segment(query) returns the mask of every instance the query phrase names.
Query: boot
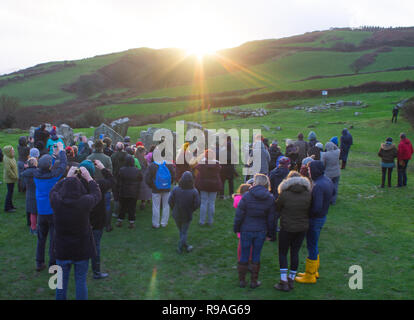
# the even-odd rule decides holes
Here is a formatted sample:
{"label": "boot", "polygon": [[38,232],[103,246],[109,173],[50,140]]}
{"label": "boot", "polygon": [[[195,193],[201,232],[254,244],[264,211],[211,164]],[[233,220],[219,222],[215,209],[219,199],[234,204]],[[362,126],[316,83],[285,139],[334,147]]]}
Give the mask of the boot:
{"label": "boot", "polygon": [[104,273],[100,271],[100,258],[98,257],[97,256],[95,260],[92,260],[93,278],[96,279],[101,279],[105,278],[109,276],[108,273]]}
{"label": "boot", "polygon": [[346,167],[346,161],[342,161],[342,164],[341,169],[345,169]]}
{"label": "boot", "polygon": [[120,220],[118,220],[116,224],[116,227],[122,227],[122,221]]}
{"label": "boot", "polygon": [[246,275],[248,271],[248,263],[246,263],[238,262],[238,268],[239,282],[239,286],[242,288],[246,287],[246,280],[245,282]]}
{"label": "boot", "polygon": [[[319,270],[320,262],[319,255],[318,253],[317,260],[317,269],[315,275],[318,280],[319,278]],[[305,276],[305,273],[299,273],[296,275],[301,277]]]}
{"label": "boot", "polygon": [[254,289],[255,288],[259,287],[262,284],[260,283],[262,282],[258,281],[258,277],[260,269],[260,263],[252,263],[252,269],[251,280],[250,287]]}
{"label": "boot", "polygon": [[305,274],[302,276],[297,276],[295,279],[296,282],[301,283],[316,283],[316,282],[317,260],[311,260],[307,258],[306,261],[306,265]]}
{"label": "boot", "polygon": [[251,273],[252,273],[252,262],[250,259],[248,262],[248,272]]}
{"label": "boot", "polygon": [[184,247],[187,253],[191,252],[193,250],[193,246],[185,244]]}
{"label": "boot", "polygon": [[134,222],[130,222],[128,228],[130,229],[134,229],[135,227],[135,223]]}
{"label": "boot", "polygon": [[[284,281],[280,280],[280,282],[274,286],[275,289],[286,292],[290,291],[290,287],[289,286],[288,281]],[[291,280],[289,277],[288,280]]]}
{"label": "boot", "polygon": [[288,277],[288,285],[290,290],[293,290],[294,288],[294,283],[295,281]]}

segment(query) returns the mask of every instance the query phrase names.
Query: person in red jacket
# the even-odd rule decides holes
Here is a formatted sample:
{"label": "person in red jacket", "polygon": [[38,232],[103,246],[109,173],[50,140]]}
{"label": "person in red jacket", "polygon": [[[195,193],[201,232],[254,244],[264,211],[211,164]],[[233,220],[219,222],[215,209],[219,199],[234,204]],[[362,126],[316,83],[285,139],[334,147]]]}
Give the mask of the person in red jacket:
{"label": "person in red jacket", "polygon": [[397,187],[402,187],[407,185],[407,172],[406,174],[408,162],[410,160],[413,153],[413,147],[409,139],[407,138],[406,137],[405,133],[401,133],[400,136],[400,142],[398,146],[398,183]]}

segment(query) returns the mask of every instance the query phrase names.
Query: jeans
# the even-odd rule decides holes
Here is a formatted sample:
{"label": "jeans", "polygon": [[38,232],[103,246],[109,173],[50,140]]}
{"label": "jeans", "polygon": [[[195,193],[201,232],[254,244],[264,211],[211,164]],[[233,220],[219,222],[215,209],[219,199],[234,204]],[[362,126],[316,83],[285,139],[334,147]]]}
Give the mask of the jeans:
{"label": "jeans", "polygon": [[260,263],[260,256],[261,252],[266,236],[266,231],[259,231],[257,232],[240,232],[241,238],[240,236],[241,244],[241,254],[240,263],[247,263],[249,259],[251,247],[252,247],[252,263]]}
{"label": "jeans", "polygon": [[96,256],[91,258],[92,269],[94,273],[99,273],[100,271],[100,246],[101,238],[103,234],[103,230],[93,230],[93,235],[95,243],[96,249]]}
{"label": "jeans", "polygon": [[211,192],[201,191],[200,194],[201,198],[200,213],[200,218],[199,222],[202,226],[203,225],[205,224],[206,216],[208,216],[208,223],[210,226],[213,222],[213,219],[215,211],[215,202],[217,194],[217,192]]}
{"label": "jeans", "polygon": [[308,255],[308,259],[313,260],[317,260],[317,257],[319,253],[318,247],[318,243],[320,235],[320,233],[326,221],[327,216],[326,216],[322,218],[311,218],[309,221],[309,228],[306,235],[307,243]]}
{"label": "jeans", "polygon": [[107,192],[105,195],[105,199],[106,217],[106,225],[107,227],[111,225],[111,218],[112,214],[111,209],[111,192]]}
{"label": "jeans", "polygon": [[398,186],[406,186],[407,184],[407,173],[406,173],[409,160],[402,160],[403,164],[404,165],[400,165],[400,163],[398,160]]}
{"label": "jeans", "polygon": [[168,223],[169,217],[169,212],[170,208],[168,203],[168,199],[170,194],[170,192],[164,192],[160,193],[152,193],[152,224],[155,228],[160,226],[160,216],[161,204],[162,206],[162,212],[161,225],[165,227]]}
{"label": "jeans", "polygon": [[6,211],[10,210],[14,208],[12,201],[13,194],[14,190],[14,183],[7,183],[7,193],[5,203],[5,211]]}
{"label": "jeans", "polygon": [[304,239],[306,235],[306,231],[300,232],[288,232],[281,230],[279,233],[279,261],[280,269],[288,269],[288,265],[287,254],[290,249],[290,270],[297,271],[299,263],[299,252]]}
{"label": "jeans", "polygon": [[177,223],[177,221],[176,220],[176,224],[179,231],[180,240],[179,241],[179,248],[181,249],[186,246],[187,246],[187,236],[189,227],[191,222],[190,221],[183,223]]}
{"label": "jeans", "polygon": [[75,282],[76,290],[76,300],[88,300],[88,292],[87,285],[86,281],[89,263],[89,260],[74,261],[70,260],[56,260],[56,264],[62,267],[63,275],[63,285],[62,289],[56,289],[56,300],[66,300],[67,296],[67,292],[69,280],[70,272],[72,264],[74,265]]}
{"label": "jeans", "polygon": [[331,200],[331,204],[333,204],[333,206],[336,202],[337,197],[338,193],[338,188],[339,184],[340,176],[336,176],[338,177],[331,178],[332,183],[333,181],[334,188],[334,192]]}
{"label": "jeans", "polygon": [[54,235],[54,230],[53,215],[41,215],[39,214],[37,218],[38,228],[38,237],[36,253],[36,262],[38,266],[39,266],[45,262],[45,253],[46,241],[49,233],[49,266],[54,265],[56,261],[54,255],[53,241]]}
{"label": "jeans", "polygon": [[382,187],[385,186],[386,174],[388,170],[388,175],[387,173],[388,179],[388,186],[391,187],[391,181],[393,168],[391,166],[390,168],[382,167],[382,180],[381,185]]}

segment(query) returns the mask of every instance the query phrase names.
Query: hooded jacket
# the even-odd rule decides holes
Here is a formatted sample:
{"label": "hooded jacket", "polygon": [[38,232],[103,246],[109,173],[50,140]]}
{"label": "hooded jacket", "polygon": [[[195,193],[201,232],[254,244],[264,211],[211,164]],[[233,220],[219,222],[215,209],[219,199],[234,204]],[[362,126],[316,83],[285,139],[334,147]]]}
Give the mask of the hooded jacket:
{"label": "hooded jacket", "polygon": [[[101,161],[105,168],[109,170],[112,174],[113,169],[112,165],[112,161],[110,157],[104,154],[103,151],[95,151],[87,157],[87,159],[92,161],[97,160]],[[97,169],[95,178],[98,179],[102,179],[104,178],[100,170],[98,170]]]}
{"label": "hooded jacket", "polygon": [[[47,159],[50,155],[45,155],[40,158],[39,162],[39,166],[33,173],[34,180],[36,187],[36,201],[38,213],[40,215],[49,215],[54,214],[49,200],[49,195],[50,191],[53,187],[62,177],[66,170],[67,162],[66,152],[63,149],[59,154],[59,165],[54,168],[50,170],[47,163],[43,164],[44,161],[41,159]],[[50,158],[50,167],[53,161]]]}
{"label": "hooded jacket", "polygon": [[17,163],[15,159],[11,154],[12,146],[8,146],[4,147],[3,151],[4,153],[4,157],[3,162],[4,160],[3,171],[3,177],[4,181],[6,184],[11,183],[16,183],[18,180],[18,174]]}
{"label": "hooded jacket", "polygon": [[101,199],[101,192],[97,183],[92,179],[88,184],[88,189],[86,189],[80,180],[76,177],[71,177],[60,181],[54,186],[50,192],[50,202],[54,212],[53,221],[54,219],[54,238],[55,258],[61,260],[70,260],[77,261],[86,260],[95,256],[96,252],[90,221],[90,214],[93,208],[98,204]]}
{"label": "hooded jacket", "polygon": [[193,178],[191,172],[187,171],[183,173],[178,185],[172,191],[169,197],[168,201],[169,205],[172,210],[172,215],[176,222],[179,224],[190,222],[192,220],[193,212],[200,207],[200,196],[198,192],[194,187],[194,183]]}
{"label": "hooded jacket", "polygon": [[35,172],[37,168],[32,166],[27,167],[22,173],[22,178],[26,186],[26,211],[35,214],[37,214],[36,196],[36,186],[33,178],[34,176],[34,172]]}
{"label": "hooded jacket", "polygon": [[281,148],[277,145],[272,143],[269,149],[270,158],[269,167],[269,172],[270,172],[277,167],[276,162],[279,156],[283,155],[282,154]]}
{"label": "hooded jacket", "polygon": [[321,152],[321,159],[320,159],[323,163],[325,167],[325,175],[331,179],[340,176],[341,171],[340,170],[340,165],[339,161],[340,151],[337,147],[333,142],[327,142],[326,145],[326,152]]}
{"label": "hooded jacket", "polygon": [[269,175],[270,185],[271,183],[271,191],[275,199],[277,199],[278,195],[278,187],[281,182],[286,178],[289,173],[289,169],[287,167],[283,167],[279,166],[271,171]]}
{"label": "hooded jacket", "polygon": [[246,193],[245,193],[240,201],[236,211],[233,228],[235,233],[242,232],[266,232],[268,236],[275,240],[276,222],[276,218],[275,203],[273,195],[264,186],[258,185],[253,187]]}
{"label": "hooded jacket", "polygon": [[378,156],[381,157],[383,163],[394,163],[394,159],[398,156],[398,152],[396,147],[395,144],[391,143],[391,144],[382,143],[381,146],[381,147],[378,153]]}
{"label": "hooded jacket", "polygon": [[135,167],[135,158],[130,155],[126,157],[125,164],[119,171],[118,178],[118,190],[120,198],[136,198],[138,197],[140,185],[143,178],[142,174],[142,170]]}
{"label": "hooded jacket", "polygon": [[61,142],[62,143],[64,148],[65,148],[65,144],[63,140],[56,135],[52,135],[48,140],[46,145],[46,149],[47,149],[49,154],[52,155],[54,150],[52,149],[58,144],[56,143]]}
{"label": "hooded jacket", "polygon": [[30,153],[30,147],[27,146],[27,141],[26,137],[21,137],[19,138],[18,155],[18,161],[22,161],[23,162],[27,161]]}
{"label": "hooded jacket", "polygon": [[302,232],[307,230],[309,226],[309,212],[312,197],[311,192],[312,188],[310,182],[307,178],[299,177],[291,177],[293,178],[286,179],[282,181],[278,188],[279,196],[276,202],[276,211],[280,214],[281,224],[281,230],[288,232]]}
{"label": "hooded jacket", "polygon": [[405,138],[406,139],[401,139],[399,144],[398,147],[398,160],[410,160],[412,156],[413,152],[413,147],[409,139]]}
{"label": "hooded jacket", "polygon": [[316,160],[311,162],[309,166],[310,168],[311,177],[313,181],[312,196],[312,203],[309,214],[310,218],[322,218],[326,216],[328,212],[331,200],[334,194],[334,186],[330,178],[326,177],[324,174],[325,169],[322,161]]}

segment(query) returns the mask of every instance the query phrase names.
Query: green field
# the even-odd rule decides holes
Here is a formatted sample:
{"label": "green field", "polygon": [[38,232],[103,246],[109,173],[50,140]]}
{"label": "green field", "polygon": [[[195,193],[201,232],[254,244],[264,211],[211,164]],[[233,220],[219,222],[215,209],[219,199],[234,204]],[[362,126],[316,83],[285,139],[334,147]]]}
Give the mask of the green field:
{"label": "green field", "polygon": [[[272,287],[279,279],[278,251],[277,243],[267,242],[262,250],[260,278],[262,286],[256,289],[239,289],[237,273],[237,236],[231,231],[235,212],[231,200],[218,200],[216,204],[215,223],[211,228],[198,226],[199,211],[196,211],[189,233],[189,241],[195,248],[192,253],[179,256],[175,251],[179,234],[171,217],[167,228],[154,231],[151,227],[151,208],[137,212],[136,229],[116,228],[110,233],[105,233],[101,243],[102,269],[111,275],[108,279],[97,281],[88,276],[89,299],[217,299],[270,300],[289,299],[381,299],[413,299],[414,267],[413,262],[412,241],[414,234],[414,219],[412,214],[414,183],[414,166],[409,164],[407,188],[380,189],[380,163],[377,154],[380,144],[390,135],[397,143],[399,134],[402,130],[413,140],[414,130],[401,116],[396,125],[391,123],[391,107],[402,99],[414,96],[414,92],[390,92],[374,94],[350,95],[327,100],[361,100],[370,106],[364,109],[345,107],[338,111],[311,113],[286,107],[282,102],[280,108],[272,108],[269,117],[247,119],[231,118],[227,121],[222,121],[221,117],[205,112],[170,119],[166,122],[155,126],[175,129],[175,120],[185,119],[198,121],[208,128],[241,128],[246,129],[261,128],[262,123],[270,127],[270,131],[261,131],[270,140],[276,138],[285,149],[284,139],[296,137],[298,132],[303,132],[306,137],[310,130],[316,131],[319,140],[325,144],[332,136],[340,136],[342,128],[353,125],[352,133],[354,140],[346,170],[342,171],[337,204],[330,208],[326,225],[322,230],[319,247],[321,260],[320,277],[316,285],[297,285],[291,293],[278,292]],[[54,299],[54,292],[48,288],[49,274],[45,271],[38,274],[35,270],[35,257],[36,238],[29,233],[25,223],[24,195],[15,193],[15,204],[18,208],[17,214],[0,212],[0,271],[0,299]],[[350,275],[348,271],[351,265],[360,265],[363,270],[363,290],[351,290],[348,286]],[[0,133],[0,147],[10,144],[16,146],[19,135]],[[305,100],[289,101],[290,106],[320,104],[320,99]],[[300,271],[304,269],[307,248],[304,243],[300,253]],[[129,129],[128,133],[135,142],[142,128],[134,127]],[[74,299],[74,281],[72,272],[68,297]],[[0,188],[0,198],[4,201],[6,185],[2,184]],[[76,130],[92,134],[93,128]],[[393,172],[393,186],[398,177]],[[281,126],[281,131],[274,131],[275,126]],[[354,116],[355,111],[361,112],[361,116]],[[316,126],[309,130],[308,125]]]}

